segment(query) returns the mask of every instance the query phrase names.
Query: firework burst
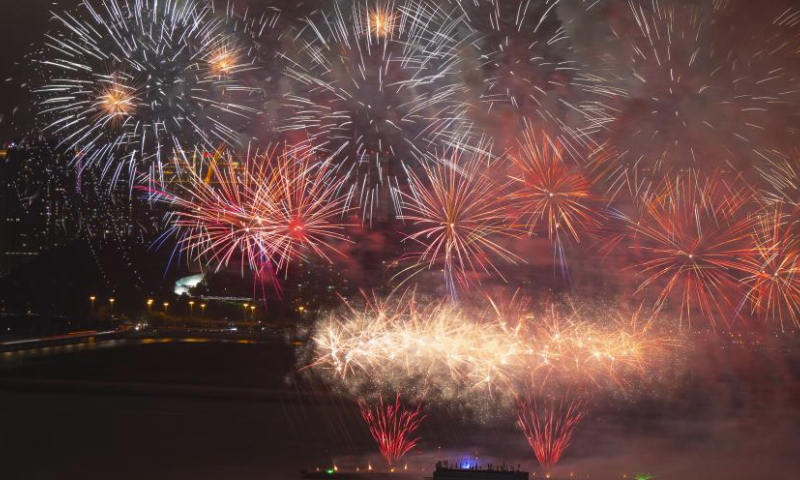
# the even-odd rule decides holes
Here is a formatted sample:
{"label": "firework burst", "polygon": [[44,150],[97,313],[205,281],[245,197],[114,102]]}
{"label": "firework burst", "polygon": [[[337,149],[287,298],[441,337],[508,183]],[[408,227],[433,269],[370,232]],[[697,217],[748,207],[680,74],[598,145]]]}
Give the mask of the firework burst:
{"label": "firework burst", "polygon": [[459,115],[457,98],[460,82],[457,69],[459,40],[456,33],[460,18],[433,2],[426,0],[371,0],[333,3],[330,9],[318,10],[318,15],[306,17],[304,29],[298,36],[297,54],[288,59],[287,75],[299,85],[286,101],[291,116],[279,129],[287,131],[301,130],[307,133],[317,148],[325,153],[349,181],[350,193],[370,221],[375,210],[383,209],[382,216],[387,216],[391,188],[404,176],[405,163],[422,157],[426,148],[456,136]]}
{"label": "firework burst", "polygon": [[572,399],[565,395],[564,398],[553,399],[547,398],[537,401],[527,397],[522,397],[518,400],[517,419],[517,424],[525,436],[538,461],[547,470],[557,464],[570,444],[578,425],[585,416],[585,403],[579,399]]}
{"label": "firework burst", "polygon": [[666,179],[660,191],[647,202],[642,216],[630,224],[631,249],[640,260],[635,267],[643,277],[638,292],[661,288],[654,306],[660,310],[671,296],[678,297],[682,319],[691,319],[693,310],[698,309],[713,324],[717,318],[727,319],[741,294],[735,270],[741,266],[741,256],[748,254],[748,238],[753,222],[747,210],[752,198],[751,191],[736,178],[730,181],[719,174],[707,176],[691,172]]}
{"label": "firework burst", "polygon": [[[565,25],[569,20],[560,19],[559,0],[532,2],[528,0],[457,0],[459,5],[469,19],[468,25],[473,32],[470,48],[462,54],[471,60],[464,73],[469,89],[470,117],[483,128],[497,129],[492,136],[496,141],[513,143],[513,136],[507,136],[507,129],[516,129],[521,127],[546,129],[566,146],[569,153],[575,154],[593,143],[590,136],[612,120],[611,112],[603,103],[604,97],[614,97],[618,95],[601,76],[586,74],[573,49]],[[579,10],[589,6],[584,4]]]}
{"label": "firework burst", "polygon": [[593,183],[580,169],[577,165],[570,166],[563,155],[564,149],[560,143],[544,134],[537,138],[535,133],[527,131],[517,150],[512,153],[513,171],[511,178],[514,184],[511,200],[531,234],[545,229],[554,250],[555,256],[562,267],[562,271],[566,274],[565,242],[570,240],[580,244],[582,234],[595,230],[602,225],[605,216],[600,207],[602,201],[592,191]]}
{"label": "firework burst", "polygon": [[421,411],[421,403],[415,408],[408,408],[401,401],[398,393],[394,403],[387,403],[381,398],[379,404],[373,408],[363,401],[358,401],[362,417],[368,426],[371,435],[378,445],[381,453],[391,468],[399,460],[416,446],[419,439],[413,437],[416,431],[425,417]]}
{"label": "firework burst", "polygon": [[754,96],[758,97],[769,109],[769,115],[763,115],[756,131],[765,139],[757,143],[756,148],[772,148],[785,151],[796,148],[796,144],[793,140],[800,131],[797,112],[797,105],[800,100],[800,90],[797,86],[799,81],[797,67],[800,62],[800,11],[795,8],[781,9],[775,11],[775,16],[765,28],[763,22],[752,22],[759,27],[748,35],[741,31],[735,32],[736,58],[742,63],[741,76],[738,83]]}
{"label": "firework burst", "polygon": [[614,31],[625,54],[606,58],[627,58],[629,62],[614,69],[628,72],[620,80],[627,95],[619,106],[618,122],[611,129],[610,142],[616,152],[612,162],[604,165],[605,181],[609,191],[616,191],[638,177],[639,182],[629,186],[634,190],[642,189],[641,177],[651,178],[682,168],[700,168],[707,164],[717,167],[742,161],[742,153],[761,147],[765,127],[776,105],[775,98],[756,88],[734,55],[716,46],[719,39],[714,24],[715,14],[713,9],[671,2],[629,0],[628,19],[614,25]]}
{"label": "firework burst", "polygon": [[788,209],[779,204],[760,216],[752,234],[752,250],[750,255],[746,257],[741,268],[748,274],[744,279],[752,312],[769,319],[779,321],[783,328],[785,321],[790,321],[796,326],[800,326],[800,238],[798,234],[797,208]]}
{"label": "firework burst", "polygon": [[417,231],[406,239],[421,246],[421,250],[407,255],[416,263],[404,271],[414,274],[439,266],[443,268],[446,286],[451,299],[457,296],[456,283],[465,289],[470,283],[469,274],[501,274],[492,261],[492,256],[514,264],[520,259],[499,242],[519,235],[509,221],[508,205],[503,197],[508,183],[497,182],[489,176],[493,163],[481,149],[468,152],[454,148],[441,158],[435,159],[425,169],[426,176],[418,176],[414,171],[409,171],[410,192],[400,192],[403,208],[401,219],[411,224]]}
{"label": "firework burst", "polygon": [[178,170],[182,172],[181,180],[172,184],[156,184],[149,191],[151,200],[168,204],[172,210],[167,216],[170,229],[164,234],[177,236],[178,247],[193,259],[223,267],[237,255],[256,272],[285,272],[292,262],[313,254],[329,262],[330,254],[338,252],[335,244],[345,240],[341,217],[346,211],[345,198],[341,193],[341,181],[333,178],[325,163],[321,163],[309,153],[301,150],[279,150],[275,147],[263,153],[249,154],[242,165],[230,153],[214,158],[211,162],[183,160]]}
{"label": "firework burst", "polygon": [[194,0],[111,0],[98,7],[84,0],[80,14],[64,13],[53,14],[59,28],[47,36],[44,52],[39,64],[46,83],[37,90],[39,117],[47,120],[43,131],[60,138],[63,145],[77,152],[83,168],[99,165],[105,177],[114,183],[124,175],[131,180],[141,171],[154,166],[158,171],[183,144],[203,143],[208,149],[218,142],[237,143],[240,128],[258,111],[251,105],[258,89],[244,86],[243,73],[254,69],[254,46],[247,44],[260,30],[252,21],[239,21],[231,11],[217,15],[211,5]]}

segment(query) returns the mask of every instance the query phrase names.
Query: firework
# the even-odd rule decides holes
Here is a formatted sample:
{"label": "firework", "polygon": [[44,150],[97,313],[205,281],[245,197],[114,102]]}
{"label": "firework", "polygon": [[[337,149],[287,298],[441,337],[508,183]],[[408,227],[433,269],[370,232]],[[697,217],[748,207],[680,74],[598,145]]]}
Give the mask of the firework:
{"label": "firework", "polygon": [[691,319],[693,310],[698,309],[713,324],[716,318],[725,318],[741,294],[735,270],[741,266],[740,257],[748,253],[748,238],[752,225],[752,220],[747,211],[752,197],[750,189],[735,178],[731,181],[720,174],[706,176],[691,171],[687,174],[666,179],[659,193],[647,202],[641,217],[630,222],[631,249],[640,260],[635,267],[644,278],[638,287],[638,292],[661,288],[654,306],[657,310],[662,308],[672,295],[678,297],[682,320]]}
{"label": "firework", "polygon": [[262,153],[248,154],[242,165],[229,152],[208,162],[195,162],[188,159],[182,160],[179,169],[184,177],[175,184],[157,184],[149,190],[151,200],[168,204],[171,210],[167,217],[170,228],[165,235],[175,235],[178,240],[178,247],[193,259],[223,266],[238,254],[254,271],[286,272],[290,263],[313,254],[329,262],[329,254],[338,252],[335,244],[345,240],[341,217],[346,211],[345,198],[341,193],[341,181],[332,177],[325,163],[320,163],[309,153],[302,150],[280,150],[274,147]]}
{"label": "firework", "polygon": [[625,54],[606,58],[628,59],[628,64],[616,65],[615,69],[629,72],[621,80],[627,95],[619,107],[618,121],[611,131],[610,141],[616,151],[612,162],[603,168],[605,182],[610,191],[616,191],[634,178],[640,179],[631,189],[642,189],[641,178],[652,178],[680,168],[700,168],[705,165],[721,166],[743,160],[742,152],[748,152],[762,145],[765,125],[775,108],[775,99],[743,79],[748,78],[733,54],[717,47],[718,34],[714,27],[714,10],[690,5],[671,2],[630,0],[628,20],[614,25],[614,32]]}
{"label": "firework", "polygon": [[577,165],[569,166],[563,155],[563,146],[557,141],[544,134],[537,138],[535,133],[527,131],[517,150],[512,153],[513,171],[510,179],[515,183],[511,199],[530,233],[537,233],[541,228],[546,231],[562,269],[566,274],[566,263],[564,255],[564,242],[570,240],[580,244],[582,234],[600,227],[604,219],[604,215],[600,208],[600,199],[592,192],[593,182],[582,173]]}
{"label": "firework", "polygon": [[761,150],[756,153],[764,163],[756,167],[767,186],[761,193],[762,201],[767,204],[789,203],[800,207],[800,151],[796,151],[791,157],[774,150]]}
{"label": "firework", "polygon": [[734,32],[737,57],[744,67],[740,81],[742,87],[758,97],[769,109],[768,115],[763,115],[756,131],[766,138],[757,144],[756,148],[767,148],[788,151],[796,148],[796,143],[792,140],[800,131],[797,113],[797,105],[800,100],[800,92],[796,68],[800,59],[800,11],[794,8],[776,10],[764,9],[774,12],[775,16],[768,25],[758,22],[752,22],[759,27],[745,36],[742,31]]}
{"label": "firework", "polygon": [[230,10],[226,15],[214,13],[212,5],[193,0],[110,0],[98,8],[88,0],[83,0],[81,12],[53,14],[59,28],[47,36],[43,57],[39,62],[46,84],[37,90],[39,116],[47,121],[44,131],[61,139],[62,145],[76,151],[83,168],[99,165],[105,177],[113,183],[124,175],[132,179],[142,170],[152,167],[159,170],[183,144],[201,143],[208,147],[217,142],[237,143],[240,129],[256,111],[251,104],[258,89],[245,86],[242,80],[245,72],[255,69],[253,46],[247,43],[261,30],[251,21],[238,21]]}
{"label": "firework", "polygon": [[428,145],[435,145],[457,135],[459,120],[457,93],[460,87],[460,79],[456,67],[459,57],[455,54],[461,40],[455,35],[460,18],[429,0],[355,0],[338,2],[306,18],[303,32],[298,35],[296,53],[288,58],[287,76],[298,85],[285,101],[290,117],[279,130],[306,132],[316,147],[325,153],[349,181],[351,195],[370,221],[375,211],[384,217],[388,214],[391,187],[402,180],[405,171],[404,164],[422,157]]}
{"label": "firework", "polygon": [[753,246],[750,254],[745,259],[741,268],[747,275],[744,279],[752,311],[769,319],[780,321],[782,328],[785,320],[790,320],[796,326],[800,326],[800,238],[797,234],[798,226],[796,209],[787,209],[779,204],[760,216],[751,236]]}
{"label": "firework", "polygon": [[630,317],[616,309],[571,309],[566,313],[552,305],[540,311],[532,311],[524,301],[516,300],[508,305],[492,303],[489,308],[472,308],[447,302],[422,302],[410,294],[387,300],[372,299],[363,310],[350,306],[319,321],[312,336],[310,357],[303,364],[332,384],[341,386],[348,393],[358,395],[368,392],[393,390],[414,391],[432,401],[463,402],[479,406],[489,400],[503,402],[522,385],[543,390],[569,388],[576,386],[596,391],[607,388],[624,392],[640,377],[652,374],[665,357],[668,339],[634,313]]}
{"label": "firework", "polygon": [[409,409],[401,401],[398,393],[394,403],[384,403],[383,398],[375,408],[370,407],[366,402],[360,401],[359,405],[362,416],[368,426],[373,439],[377,442],[381,453],[388,463],[390,467],[416,446],[419,438],[412,438],[425,416],[421,413],[421,404],[413,409]]}
{"label": "firework", "polygon": [[501,274],[492,261],[493,256],[514,264],[520,259],[499,242],[519,235],[508,220],[508,206],[503,197],[507,185],[493,180],[489,175],[494,163],[479,149],[468,153],[459,149],[451,149],[446,155],[436,160],[434,164],[425,168],[426,175],[421,177],[409,170],[410,192],[400,192],[403,208],[401,219],[411,224],[417,231],[406,238],[419,245],[421,249],[408,255],[415,263],[406,270],[416,273],[439,266],[443,268],[446,287],[451,298],[457,297],[456,284],[464,288],[470,284],[469,274]]}
{"label": "firework", "polygon": [[578,425],[585,416],[585,403],[578,399],[561,398],[557,399],[547,398],[538,402],[528,397],[523,397],[518,400],[517,423],[524,434],[538,461],[545,469],[549,469],[559,461],[566,449],[570,446],[572,438]]}
{"label": "firework", "polygon": [[[602,103],[605,97],[618,95],[601,76],[586,74],[574,51],[565,26],[568,21],[558,17],[566,12],[559,10],[559,0],[532,2],[528,0],[458,0],[458,4],[468,16],[468,25],[474,34],[469,49],[461,54],[470,60],[464,73],[470,87],[468,95],[472,118],[483,128],[498,128],[493,136],[498,141],[511,140],[514,136],[507,136],[507,129],[528,128],[546,128],[566,146],[568,153],[575,154],[592,143],[590,135],[612,120],[611,113]],[[577,9],[582,12],[588,5],[584,4]]]}

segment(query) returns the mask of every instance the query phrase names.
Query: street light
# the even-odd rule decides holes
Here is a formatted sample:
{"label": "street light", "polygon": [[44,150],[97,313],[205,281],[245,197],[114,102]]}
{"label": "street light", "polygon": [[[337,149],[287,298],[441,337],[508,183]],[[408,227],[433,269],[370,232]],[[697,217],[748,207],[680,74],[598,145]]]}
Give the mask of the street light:
{"label": "street light", "polygon": [[163,305],[164,309],[164,313],[167,314],[169,305],[169,302],[164,302]]}
{"label": "street light", "polygon": [[110,310],[113,315],[113,311],[115,299],[114,298],[110,298],[109,300],[110,306]]}
{"label": "street light", "polygon": [[154,300],[152,299],[148,299],[146,303],[147,303],[148,311],[148,313],[151,313],[153,302],[154,304]]}
{"label": "street light", "polygon": [[243,304],[245,317],[244,318],[246,321],[247,317],[247,310],[249,306],[249,303],[245,303]]}
{"label": "street light", "polygon": [[96,300],[96,296],[90,296],[91,306],[91,311],[93,314],[95,301]]}
{"label": "street light", "polygon": [[257,306],[253,305],[251,307],[250,305],[251,313],[251,318],[254,320],[255,317],[254,316],[256,307]]}
{"label": "street light", "polygon": [[201,305],[200,303],[201,311],[201,317],[204,317],[205,307],[206,309],[206,305],[207,304],[203,303]]}
{"label": "street light", "polygon": [[195,303],[194,301],[189,301],[190,311],[190,317],[193,317],[193,307]]}

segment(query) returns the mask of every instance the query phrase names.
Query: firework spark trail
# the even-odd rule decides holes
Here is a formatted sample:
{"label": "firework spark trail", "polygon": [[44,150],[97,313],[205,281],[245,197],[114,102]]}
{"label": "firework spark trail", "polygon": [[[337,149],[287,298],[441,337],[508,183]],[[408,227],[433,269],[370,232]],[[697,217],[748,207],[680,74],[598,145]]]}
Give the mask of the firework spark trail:
{"label": "firework spark trail", "polygon": [[787,202],[796,206],[800,207],[800,151],[795,151],[793,155],[786,155],[774,150],[760,150],[755,154],[766,163],[756,166],[756,168],[763,180],[768,186],[759,192],[763,202],[767,204],[779,204]]}
{"label": "firework spark trail", "polygon": [[[217,15],[211,5],[194,0],[108,0],[98,9],[88,0],[83,0],[81,14],[53,13],[58,29],[47,37],[43,57],[38,61],[46,84],[37,90],[39,117],[46,120],[44,131],[60,138],[63,146],[76,151],[82,168],[99,166],[104,177],[115,183],[121,178],[133,179],[144,169],[161,174],[161,168],[173,152],[181,150],[181,143],[193,145],[198,141],[212,149],[215,142],[237,143],[238,129],[258,112],[252,104],[257,89],[245,86],[241,81],[243,73],[256,69],[253,58],[254,46],[247,43],[264,29],[252,21],[239,21],[230,9],[225,15]],[[233,103],[240,98],[246,103]]]}
{"label": "firework spark trail", "polygon": [[800,130],[797,113],[797,105],[800,100],[800,89],[798,85],[797,66],[800,59],[800,11],[795,8],[775,9],[776,15],[768,26],[760,22],[752,22],[759,27],[748,34],[740,30],[733,40],[739,61],[743,64],[742,73],[738,83],[752,96],[764,103],[763,111],[769,108],[768,116],[764,114],[755,131],[767,136],[766,142],[757,142],[756,149],[768,148],[789,151],[797,147],[794,139]]}
{"label": "firework spark trail", "polygon": [[433,159],[425,169],[425,176],[420,176],[412,171],[408,172],[410,192],[400,192],[403,208],[401,219],[410,223],[417,231],[406,238],[420,246],[422,250],[406,255],[416,263],[400,273],[412,272],[411,276],[437,266],[442,266],[449,296],[452,300],[457,297],[456,283],[466,289],[470,284],[469,273],[502,275],[492,261],[492,256],[511,263],[516,263],[521,259],[500,243],[504,239],[518,237],[521,233],[510,223],[508,205],[503,196],[509,182],[500,183],[492,179],[489,175],[495,163],[479,150],[467,152],[454,148],[439,158]]}
{"label": "firework spark trail", "polygon": [[416,431],[425,417],[421,410],[421,403],[414,409],[406,407],[401,401],[398,393],[394,403],[385,403],[382,397],[379,404],[373,408],[363,401],[359,401],[359,407],[363,418],[366,423],[373,438],[377,442],[380,451],[390,467],[416,446],[419,438],[412,438]]}
{"label": "firework spark trail", "polygon": [[526,396],[518,399],[517,424],[524,434],[538,461],[545,469],[549,469],[558,463],[563,454],[569,446],[578,425],[585,416],[585,404],[582,400],[565,397],[556,399],[548,398],[538,401]]}
{"label": "firework spark trail", "polygon": [[730,180],[718,173],[707,176],[691,171],[686,174],[666,179],[659,192],[648,201],[641,217],[630,221],[629,232],[631,248],[639,261],[634,267],[644,277],[638,288],[638,292],[661,288],[654,305],[655,310],[662,309],[672,295],[678,297],[681,321],[692,319],[692,310],[697,308],[714,325],[718,317],[727,322],[727,315],[738,302],[741,291],[736,272],[742,267],[740,258],[749,253],[748,238],[754,222],[748,211],[752,198],[752,191],[736,177]]}
{"label": "firework spark trail", "polygon": [[327,164],[318,162],[312,154],[297,149],[283,150],[273,147],[262,153],[249,154],[241,166],[229,152],[208,164],[184,159],[178,167],[182,176],[182,181],[168,184],[157,184],[148,191],[151,201],[168,204],[172,210],[166,215],[170,229],[163,236],[174,235],[178,240],[178,248],[192,258],[222,268],[237,254],[255,272],[286,272],[291,263],[313,254],[329,262],[331,253],[338,253],[335,243],[347,241],[341,219],[347,210],[345,197],[341,192],[341,181],[332,176]]}
{"label": "firework spark trail", "polygon": [[285,57],[288,64],[286,75],[299,86],[285,99],[290,118],[277,128],[282,131],[305,131],[314,145],[328,156],[348,182],[353,200],[362,210],[365,221],[371,221],[376,209],[389,209],[391,187],[401,182],[408,164],[422,158],[428,146],[447,142],[459,137],[460,119],[458,93],[461,86],[457,50],[462,41],[457,34],[461,19],[443,7],[427,0],[371,0],[333,3],[332,7],[304,19],[305,25],[296,40],[298,53]]}
{"label": "firework spark trail", "polygon": [[502,305],[492,303],[489,309],[472,309],[445,302],[420,303],[411,293],[398,298],[386,300],[372,299],[362,311],[351,306],[340,312],[329,315],[318,323],[312,336],[310,356],[303,364],[326,381],[342,386],[349,393],[361,395],[366,391],[404,390],[418,392],[430,400],[480,402],[493,398],[500,401],[523,384],[543,389],[579,386],[594,390],[607,388],[622,391],[634,385],[637,378],[657,371],[669,339],[634,314],[629,318],[604,311],[595,319],[596,313],[578,310],[563,315],[555,306],[533,314],[524,302]]}
{"label": "firework spark trail", "polygon": [[546,224],[547,235],[554,250],[554,256],[564,275],[568,275],[565,254],[565,242],[571,240],[575,243],[581,243],[581,235],[599,228],[605,219],[601,199],[592,192],[593,182],[576,166],[569,166],[563,154],[564,148],[558,140],[551,139],[546,133],[537,136],[535,132],[526,131],[518,148],[511,153],[513,190],[510,199],[530,233],[537,233],[542,223]]}
{"label": "firework spark trail", "polygon": [[748,290],[747,295],[752,312],[773,321],[778,320],[783,328],[785,321],[791,321],[794,326],[800,326],[800,238],[797,234],[798,229],[797,208],[787,208],[778,204],[760,215],[751,235],[752,247],[750,254],[745,257],[740,268],[747,274],[743,281]]}

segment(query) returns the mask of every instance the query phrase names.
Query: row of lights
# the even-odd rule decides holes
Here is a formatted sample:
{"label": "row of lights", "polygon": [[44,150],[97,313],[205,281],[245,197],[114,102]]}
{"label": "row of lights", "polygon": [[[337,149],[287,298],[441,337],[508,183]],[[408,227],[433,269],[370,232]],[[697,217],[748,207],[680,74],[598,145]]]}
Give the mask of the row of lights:
{"label": "row of lights", "polygon": [[[154,303],[154,299],[148,299],[146,303],[148,307],[148,312],[152,312],[152,306]],[[190,311],[190,316],[193,316],[193,312],[195,301],[189,301]],[[206,306],[205,302],[200,304],[201,311],[201,315],[204,316]],[[164,302],[163,305],[165,315],[168,311],[168,308],[170,304],[169,302]]]}
{"label": "row of lights", "polygon": [[[155,301],[153,299],[149,299],[145,302],[148,308],[148,312],[152,312],[152,307]],[[92,312],[94,311],[94,307],[97,297],[93,295],[88,298],[90,299]],[[190,311],[190,316],[193,316],[193,309],[196,301],[189,301]],[[164,302],[163,305],[164,309],[164,313],[168,313],[169,302]],[[109,302],[112,313],[115,299],[110,297]],[[200,306],[203,316],[205,311],[206,305],[205,303],[201,303]],[[250,307],[254,312],[255,306]],[[245,304],[245,308],[247,308],[248,304]]]}

